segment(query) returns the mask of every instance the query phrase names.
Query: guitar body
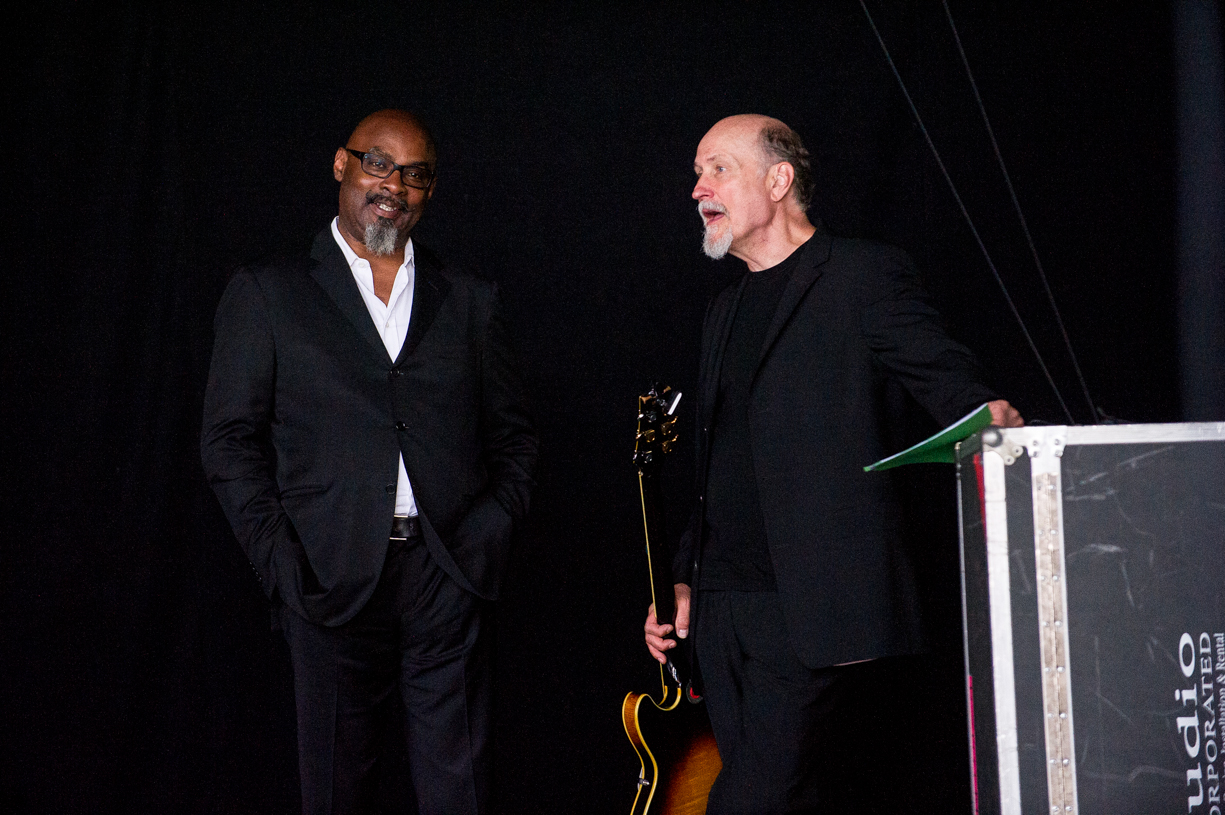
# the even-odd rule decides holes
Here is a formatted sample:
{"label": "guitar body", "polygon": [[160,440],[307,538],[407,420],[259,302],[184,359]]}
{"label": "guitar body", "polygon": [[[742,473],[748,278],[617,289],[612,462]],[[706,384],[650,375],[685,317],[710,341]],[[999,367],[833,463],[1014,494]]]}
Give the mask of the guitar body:
{"label": "guitar body", "polygon": [[638,792],[630,815],[702,815],[705,811],[710,789],[722,766],[706,712],[702,706],[679,702],[678,698],[667,699],[662,705],[648,694],[631,692],[625,697],[622,707],[622,720],[627,734],[639,757],[641,766]]}
{"label": "guitar body", "polygon": [[[660,667],[661,693],[657,699],[645,693],[628,693],[622,703],[623,727],[641,762],[638,789],[630,815],[704,815],[711,787],[722,766],[706,712],[701,705],[682,701],[690,690],[687,666],[682,658],[683,648],[668,650],[666,663]],[[638,470],[647,558],[653,604],[658,620],[672,622],[675,618],[673,584],[668,555],[664,552],[663,497],[657,474],[664,454],[668,453],[676,438],[674,410],[680,397],[668,388],[653,388],[647,395],[639,397],[639,423],[634,460]]]}

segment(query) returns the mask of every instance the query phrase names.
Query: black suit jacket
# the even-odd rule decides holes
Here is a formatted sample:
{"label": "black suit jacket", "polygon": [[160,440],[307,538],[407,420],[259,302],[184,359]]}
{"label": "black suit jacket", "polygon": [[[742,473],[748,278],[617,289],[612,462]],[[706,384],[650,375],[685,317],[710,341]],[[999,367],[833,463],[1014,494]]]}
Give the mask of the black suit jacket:
{"label": "black suit jacket", "polygon": [[389,357],[330,228],[317,236],[309,259],[241,270],[230,281],[217,310],[215,344],[206,394],[201,445],[205,473],[269,598],[275,593],[306,619],[326,625],[340,625],[359,611],[373,592],[384,562],[393,515],[399,455],[403,454],[429,551],[444,570],[465,589],[488,599],[496,596],[513,523],[526,513],[538,446],[500,316],[495,285],[447,270],[416,243],[414,295],[408,336],[396,361]]}
{"label": "black suit jacket", "polygon": [[[862,467],[896,451],[888,448],[892,384],[900,383],[941,424],[950,423],[996,395],[981,384],[972,355],[944,333],[938,315],[926,301],[909,258],[900,250],[883,244],[835,238],[819,231],[799,250],[804,254],[784,290],[766,337],[750,393],[749,422],[750,442],[768,546],[791,645],[803,663],[812,668],[916,651],[920,645],[912,573],[901,545],[901,520],[889,473],[863,473]],[[698,582],[710,434],[722,356],[745,279],[723,291],[710,306],[704,325],[698,395],[698,505],[674,563],[679,582]]]}

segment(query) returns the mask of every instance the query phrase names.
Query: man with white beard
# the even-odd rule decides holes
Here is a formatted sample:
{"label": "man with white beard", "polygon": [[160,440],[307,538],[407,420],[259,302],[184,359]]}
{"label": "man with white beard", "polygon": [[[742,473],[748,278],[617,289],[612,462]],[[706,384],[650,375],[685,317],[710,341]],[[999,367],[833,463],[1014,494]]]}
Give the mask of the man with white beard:
{"label": "man with white beard", "polygon": [[[387,728],[402,730],[419,812],[440,815],[490,812],[491,646],[484,622],[489,602],[496,598],[513,526],[526,513],[538,447],[492,284],[446,267],[410,237],[436,187],[435,143],[422,122],[405,111],[383,110],[364,118],[334,156],[333,173],[339,184],[339,215],[316,238],[309,258],[238,270],[217,309],[215,345],[206,394],[201,445],[204,470],[252,566],[288,643],[294,677],[303,813],[373,812]],[[405,716],[395,721],[396,696]]]}
{"label": "man with white beard", "polygon": [[[777,119],[744,114],[719,121],[700,142],[695,159],[696,185],[692,193],[705,226],[702,250],[713,259],[729,254],[746,262],[748,273],[718,296],[706,314],[698,387],[698,503],[675,558],[676,634],[692,648],[723,765],[706,810],[711,814],[872,811],[874,802],[858,795],[846,729],[865,722],[846,715],[862,689],[887,677],[897,658],[923,647],[913,580],[902,543],[900,512],[891,474],[863,474],[862,466],[895,451],[886,449],[890,389],[900,385],[939,422],[946,425],[986,401],[997,425],[1019,426],[1020,414],[981,383],[972,355],[944,333],[905,253],[888,245],[831,237],[806,217],[813,190],[808,154],[797,134]],[[645,625],[647,647],[659,661],[676,643],[651,609]],[[895,812],[899,802],[890,796],[881,809]]]}

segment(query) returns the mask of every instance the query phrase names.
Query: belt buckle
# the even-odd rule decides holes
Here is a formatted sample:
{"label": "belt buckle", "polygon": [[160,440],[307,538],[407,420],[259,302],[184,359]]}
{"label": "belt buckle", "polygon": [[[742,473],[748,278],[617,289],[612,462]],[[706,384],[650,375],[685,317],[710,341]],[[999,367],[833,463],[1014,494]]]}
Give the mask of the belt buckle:
{"label": "belt buckle", "polygon": [[[412,516],[394,516],[390,537],[389,535],[390,540],[403,541],[407,541],[410,537],[414,537],[419,533],[419,529],[414,529],[416,519]],[[396,534],[400,532],[404,534]]]}

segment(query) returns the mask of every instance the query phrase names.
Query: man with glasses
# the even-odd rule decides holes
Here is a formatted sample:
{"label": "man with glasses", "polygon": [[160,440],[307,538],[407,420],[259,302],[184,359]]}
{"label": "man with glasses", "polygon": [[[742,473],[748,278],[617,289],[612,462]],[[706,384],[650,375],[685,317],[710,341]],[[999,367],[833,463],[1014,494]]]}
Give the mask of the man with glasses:
{"label": "man with glasses", "polygon": [[504,330],[495,286],[445,267],[409,237],[435,189],[436,150],[430,133],[414,115],[386,109],[366,117],[334,156],[333,174],[340,183],[338,217],[316,238],[309,259],[238,271],[217,307],[215,344],[205,401],[201,454],[207,476],[273,607],[274,619],[288,641],[294,673],[303,809],[306,813],[372,812],[384,735],[398,691],[404,712],[402,725],[419,809],[422,813],[473,813],[489,811],[491,652],[482,612],[496,596],[513,525],[526,513],[538,445]]}

